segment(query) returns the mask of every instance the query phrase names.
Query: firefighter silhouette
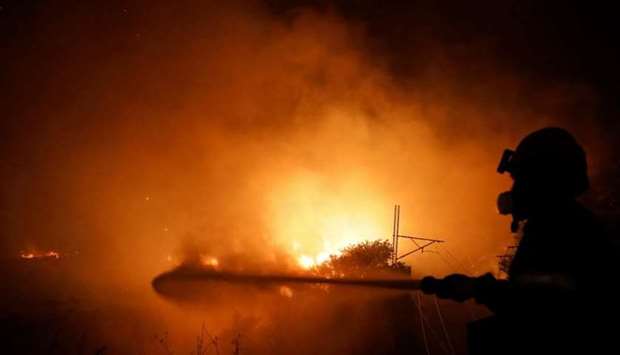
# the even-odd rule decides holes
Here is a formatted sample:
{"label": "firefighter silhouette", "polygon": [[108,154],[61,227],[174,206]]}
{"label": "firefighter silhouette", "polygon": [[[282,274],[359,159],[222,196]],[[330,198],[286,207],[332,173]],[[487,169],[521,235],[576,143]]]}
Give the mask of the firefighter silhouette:
{"label": "firefighter silhouette", "polygon": [[[498,167],[498,173],[509,173],[513,180],[512,190],[499,194],[498,201],[498,212],[512,216],[511,230],[522,235],[508,272],[508,279],[500,280],[489,274],[477,277],[454,274],[441,279],[429,277],[422,280],[422,289],[425,293],[462,302],[472,298],[488,307],[493,316],[468,324],[468,345],[470,355],[485,354],[544,354],[581,353],[616,353],[609,348],[608,328],[600,319],[616,301],[611,280],[615,279],[613,267],[613,251],[593,214],[578,202],[577,198],[587,190],[589,185],[585,152],[572,135],[563,129],[550,127],[535,131],[524,138],[514,151],[506,149]],[[584,245],[594,246],[595,251],[584,251]]]}

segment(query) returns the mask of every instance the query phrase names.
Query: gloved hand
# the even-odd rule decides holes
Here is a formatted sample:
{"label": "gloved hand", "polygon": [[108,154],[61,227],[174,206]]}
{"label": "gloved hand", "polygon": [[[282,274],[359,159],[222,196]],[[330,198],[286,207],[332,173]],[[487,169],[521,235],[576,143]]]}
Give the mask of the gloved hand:
{"label": "gloved hand", "polygon": [[421,290],[426,294],[434,294],[438,297],[444,299],[451,299],[458,302],[462,302],[475,296],[476,278],[469,277],[461,274],[453,274],[441,279],[437,279],[433,277],[426,277],[421,280]]}

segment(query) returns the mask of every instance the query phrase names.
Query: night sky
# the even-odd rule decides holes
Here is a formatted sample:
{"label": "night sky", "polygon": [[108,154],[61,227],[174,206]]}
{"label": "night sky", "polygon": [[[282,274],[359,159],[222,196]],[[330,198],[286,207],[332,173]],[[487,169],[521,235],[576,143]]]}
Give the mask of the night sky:
{"label": "night sky", "polygon": [[[379,56],[384,57],[395,74],[404,78],[414,77],[433,57],[437,42],[452,60],[464,61],[474,73],[485,65],[485,60],[491,60],[517,71],[520,76],[538,81],[563,83],[587,86],[596,93],[599,107],[597,118],[614,128],[619,88],[618,50],[615,17],[612,5],[564,1],[478,1],[472,2],[430,1],[272,1],[264,2],[275,15],[285,19],[300,8],[314,8],[320,11],[332,11],[363,27],[369,38],[367,46]],[[3,132],[8,134],[26,102],[32,103],[37,97],[32,85],[40,86],[52,76],[54,66],[68,59],[66,51],[62,56],[59,50],[67,51],[78,68],[88,65],[80,62],[96,60],[97,53],[106,49],[117,50],[139,38],[141,30],[149,31],[148,24],[140,23],[136,15],[149,7],[139,1],[82,2],[78,1],[3,1],[0,12],[2,42],[3,106],[12,108],[11,115],[16,119],[3,120]],[[171,6],[173,13],[191,12],[192,2],[181,1]],[[120,34],[129,37],[130,31],[138,38],[125,38],[113,48],[107,48]],[[413,54],[427,50],[432,52],[425,59]]]}

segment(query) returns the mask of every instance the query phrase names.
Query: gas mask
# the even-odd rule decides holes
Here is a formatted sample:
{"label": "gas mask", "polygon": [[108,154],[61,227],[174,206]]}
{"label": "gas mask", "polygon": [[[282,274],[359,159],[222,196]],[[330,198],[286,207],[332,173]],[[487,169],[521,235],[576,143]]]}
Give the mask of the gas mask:
{"label": "gas mask", "polygon": [[513,193],[510,189],[509,191],[505,191],[499,194],[497,200],[497,208],[499,213],[503,215],[512,215],[511,230],[512,234],[518,232],[520,224],[525,218],[515,211],[513,197]]}
{"label": "gas mask", "polygon": [[503,215],[508,215],[512,213],[513,211],[513,206],[512,191],[504,191],[499,194],[497,200],[497,208],[499,213]]}
{"label": "gas mask", "polygon": [[[500,214],[505,215],[513,214],[514,210],[514,202],[512,194],[512,190],[508,190],[499,194],[497,200],[497,209]],[[514,171],[515,166],[515,152],[509,149],[505,149],[500,160],[497,170],[498,173],[503,174],[504,172],[508,172],[512,175]]]}
{"label": "gas mask", "polygon": [[[511,230],[514,234],[518,230],[520,222],[524,219],[518,211],[515,211],[515,203],[513,195],[514,185],[512,190],[502,192],[498,195],[497,202],[497,208],[499,213],[503,215],[512,215],[513,219],[511,226]],[[506,148],[503,153],[496,171],[501,174],[508,172],[512,175],[515,170],[515,152]]]}

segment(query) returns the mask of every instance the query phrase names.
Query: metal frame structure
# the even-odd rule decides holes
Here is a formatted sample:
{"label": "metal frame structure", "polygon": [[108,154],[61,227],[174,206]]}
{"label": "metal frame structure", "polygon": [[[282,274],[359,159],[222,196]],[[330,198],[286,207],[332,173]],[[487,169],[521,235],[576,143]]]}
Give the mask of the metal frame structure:
{"label": "metal frame structure", "polygon": [[[446,241],[442,240],[426,238],[403,235],[400,234],[400,205],[395,205],[394,208],[393,231],[392,238],[393,253],[392,256],[392,263],[396,264],[399,260],[417,252],[424,252],[424,249],[436,243],[442,243]],[[399,241],[401,238],[410,240],[415,244],[415,248],[404,253],[399,256]]]}

